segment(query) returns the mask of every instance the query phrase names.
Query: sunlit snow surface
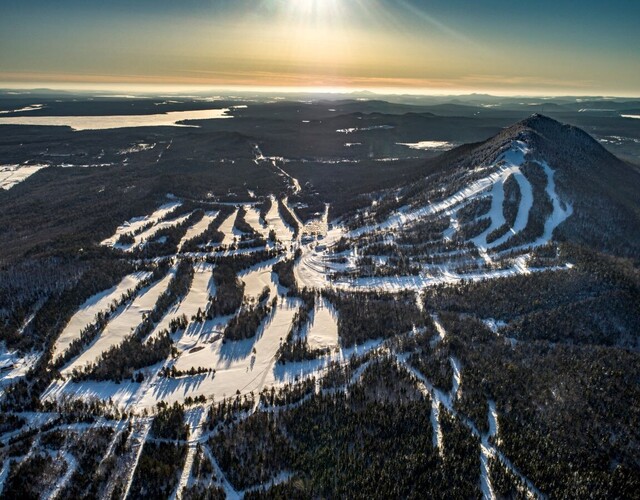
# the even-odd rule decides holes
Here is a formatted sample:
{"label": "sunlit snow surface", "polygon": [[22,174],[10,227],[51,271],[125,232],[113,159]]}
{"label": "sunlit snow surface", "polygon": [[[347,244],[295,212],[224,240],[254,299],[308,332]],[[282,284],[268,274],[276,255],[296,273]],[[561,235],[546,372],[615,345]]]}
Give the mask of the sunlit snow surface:
{"label": "sunlit snow surface", "polygon": [[421,141],[416,143],[396,143],[399,145],[405,146],[411,149],[420,150],[445,150],[449,149],[454,146],[452,143],[445,141]]}
{"label": "sunlit snow surface", "polygon": [[[293,270],[299,288],[320,289],[330,287],[354,291],[419,291],[428,286],[465,280],[495,279],[543,270],[529,265],[530,253],[517,255],[506,267],[461,272],[446,264],[434,266],[415,276],[337,278],[330,276],[336,271],[345,270],[357,260],[357,250],[345,250],[346,263],[332,261],[332,246],[343,237],[354,240],[375,232],[389,234],[391,238],[405,225],[434,214],[455,219],[456,212],[470,201],[482,197],[490,197],[492,204],[485,217],[490,218],[490,227],[471,241],[490,265],[494,248],[525,228],[534,203],[532,187],[520,169],[526,159],[539,166],[547,178],[546,191],[553,204],[553,211],[546,221],[543,235],[527,246],[542,245],[550,240],[555,228],[571,215],[571,205],[560,201],[554,182],[554,170],[545,162],[529,158],[527,143],[515,140],[492,164],[475,168],[475,179],[450,196],[421,206],[405,207],[378,223],[349,231],[337,223],[328,224],[327,212],[302,228],[302,239],[295,238],[292,229],[283,221],[275,197],[263,221],[255,207],[245,205],[247,222],[264,236],[273,228],[278,239],[285,244],[286,254],[257,264],[237,275],[244,284],[245,300],[255,300],[266,286],[269,290],[271,299],[277,296],[277,306],[262,323],[252,338],[240,341],[223,341],[223,333],[231,315],[202,322],[192,320],[198,310],[205,311],[209,296],[215,294],[212,264],[195,264],[195,275],[191,289],[183,299],[172,306],[150,336],[154,336],[167,327],[172,319],[184,314],[189,322],[186,330],[173,333],[177,357],[141,370],[146,376],[143,384],[82,381],[75,384],[68,379],[54,382],[45,393],[44,398],[66,395],[110,399],[128,409],[152,408],[159,401],[182,401],[188,396],[214,398],[259,391],[266,387],[277,386],[309,376],[319,377],[332,360],[345,360],[354,352],[363,353],[380,345],[382,340],[374,340],[350,349],[341,348],[338,336],[338,313],[325,299],[318,297],[308,322],[296,335],[306,340],[310,349],[323,349],[328,353],[310,361],[282,364],[277,363],[277,350],[288,336],[294,317],[302,305],[302,300],[287,296],[287,290],[280,286],[272,269],[274,263],[284,258],[291,258],[295,249],[300,248],[302,254]],[[170,276],[140,292],[131,304],[116,311],[102,334],[76,359],[63,369],[63,375],[69,375],[72,369],[93,361],[108,348],[119,343],[142,321],[143,315],[153,307],[158,296],[167,288]],[[174,199],[147,216],[132,219],[118,228],[117,233],[102,244],[115,245],[119,235],[152,226],[135,237],[143,243],[164,224],[174,223],[177,219],[162,221],[180,202]],[[511,231],[495,241],[487,243],[487,234],[503,224],[504,182],[511,177],[517,181],[521,194],[517,215]],[[125,284],[90,299],[82,306],[59,341],[62,346],[76,336],[79,329]],[[171,366],[183,372],[193,369],[212,368],[215,372],[169,378],[158,377],[159,368]],[[239,234],[234,226],[238,205],[235,211],[222,222],[220,229],[225,235],[224,243],[231,243]],[[253,253],[252,249],[214,249],[211,253],[178,254],[175,258],[212,256]],[[209,211],[203,220],[187,230],[189,237],[200,234],[216,214]],[[457,395],[457,389],[451,393],[439,394],[439,400],[452,405]],[[460,366],[457,360],[450,359],[456,378],[454,389],[460,384]],[[558,270],[569,269],[571,264],[544,268]],[[257,149],[257,162],[267,161]],[[486,492],[491,486],[487,483],[482,485]],[[304,236],[319,233],[318,238]]]}
{"label": "sunlit snow surface", "polygon": [[198,125],[181,123],[190,120],[199,120],[233,118],[228,114],[230,108],[190,111],[178,111],[149,115],[118,115],[96,116],[36,116],[0,117],[0,125],[24,125],[47,126],[67,126],[77,131],[84,130],[97,130],[132,127],[169,126],[196,127]]}
{"label": "sunlit snow surface", "polygon": [[0,165],[0,189],[8,190],[29,177],[41,169],[45,168],[49,165]]}

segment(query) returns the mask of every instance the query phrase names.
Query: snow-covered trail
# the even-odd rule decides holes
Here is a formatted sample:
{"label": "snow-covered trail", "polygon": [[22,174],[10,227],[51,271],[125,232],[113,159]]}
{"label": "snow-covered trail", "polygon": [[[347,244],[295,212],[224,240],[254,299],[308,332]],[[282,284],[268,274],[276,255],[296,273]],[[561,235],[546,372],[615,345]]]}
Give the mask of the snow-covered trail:
{"label": "snow-covered trail", "polygon": [[[560,266],[537,268],[523,266],[521,258],[510,268],[470,273],[459,273],[449,270],[444,270],[440,274],[431,276],[420,276],[374,277],[356,278],[348,281],[342,280],[333,282],[332,286],[338,289],[354,291],[376,291],[396,292],[409,290],[415,292],[438,284],[457,283],[461,281],[478,281],[501,278],[534,272],[557,271],[571,269],[571,264]],[[303,272],[299,274],[303,279],[302,286],[319,285],[318,279],[308,280]],[[327,278],[320,282],[327,286]]]}
{"label": "snow-covered trail", "polygon": [[498,428],[496,407],[494,401],[490,400],[488,402],[489,409],[488,412],[489,432],[482,435],[481,442],[481,477],[480,475],[481,489],[485,500],[495,500],[496,496],[490,478],[490,460],[494,455],[492,449],[488,446],[489,440],[496,437]]}
{"label": "snow-covered trail", "polygon": [[291,214],[295,220],[297,224],[300,229],[304,228],[305,224],[303,222],[298,216],[293,208],[289,205],[288,201],[288,197],[283,197],[282,202],[285,207]]}
{"label": "snow-covered trail", "polygon": [[133,302],[122,308],[109,322],[102,333],[98,337],[85,351],[60,372],[65,376],[69,376],[75,368],[81,369],[98,359],[101,353],[113,346],[120,344],[141,322],[144,315],[153,309],[160,294],[166,290],[169,283],[175,274],[175,268],[168,272],[166,276],[154,284],[140,292]]}
{"label": "snow-covered trail", "polygon": [[266,216],[266,222],[269,228],[275,231],[277,239],[287,245],[291,244],[295,240],[294,236],[294,232],[282,219],[280,215],[277,200],[272,195],[271,199],[272,203],[269,211]]}
{"label": "snow-covered trail", "polygon": [[127,476],[124,486],[122,498],[125,499],[128,497],[138,463],[152,424],[152,418],[147,418],[143,419],[138,419],[134,421],[134,428],[138,422],[140,425],[140,429],[132,432],[127,442],[127,448],[132,450],[136,446],[133,463],[127,467]]}
{"label": "snow-covered trail", "polygon": [[72,317],[54,344],[54,359],[62,355],[73,341],[80,338],[80,334],[83,329],[94,322],[96,315],[100,312],[104,312],[128,290],[133,290],[141,281],[149,276],[149,273],[142,272],[125,276],[117,285],[92,296],[83,303],[78,310]]}
{"label": "snow-covered trail", "polygon": [[306,338],[308,346],[312,349],[333,348],[339,346],[338,328],[337,324],[338,314],[332,304],[326,298],[317,298],[315,306],[308,323],[303,329],[300,334],[300,338]]}
{"label": "snow-covered trail", "polygon": [[[355,237],[378,230],[392,229],[400,227],[407,223],[424,217],[442,212],[460,204],[499,184],[503,183],[508,176],[519,172],[519,167],[523,164],[525,156],[529,150],[526,144],[521,141],[514,141],[510,149],[499,156],[490,168],[496,165],[500,165],[496,171],[485,177],[471,183],[461,190],[445,199],[414,210],[406,210],[391,216],[381,223],[362,227],[348,233],[348,237]],[[497,217],[502,211],[502,203],[497,203],[491,207]],[[493,194],[504,198],[503,190],[500,185]]]}
{"label": "snow-covered trail", "polygon": [[218,214],[218,211],[210,211],[205,213],[202,219],[189,228],[181,240],[178,245],[178,252],[180,252],[182,248],[185,243],[193,238],[202,234],[208,227]]}
{"label": "snow-covered trail", "polygon": [[545,162],[538,162],[545,172],[547,176],[547,183],[546,192],[552,202],[553,208],[551,216],[545,221],[544,234],[537,240],[533,244],[527,245],[532,247],[541,246],[547,243],[551,240],[554,230],[573,213],[573,208],[571,204],[563,204],[559,198],[555,188],[555,171]]}
{"label": "snow-covered trail", "polygon": [[206,455],[213,467],[215,476],[219,478],[220,484],[224,491],[227,500],[239,500],[242,498],[240,494],[235,489],[228,480],[226,476],[220,467],[217,460],[210,450],[208,446],[203,446],[202,448],[205,455]]}
{"label": "snow-covered trail", "polygon": [[151,214],[146,216],[135,217],[124,223],[117,228],[115,234],[101,242],[102,245],[114,246],[121,235],[131,233],[140,229],[148,224],[157,224],[159,220],[165,217],[173,210],[182,205],[182,202],[178,201],[172,201],[164,204]]}
{"label": "snow-covered trail", "polygon": [[[505,242],[515,234],[524,230],[528,222],[529,214],[534,202],[532,187],[530,183],[522,173],[519,166],[513,166],[508,171],[508,175],[503,176],[499,181],[495,183],[491,192],[492,204],[489,214],[491,221],[491,226],[478,236],[471,240],[478,248],[493,248]],[[490,243],[487,243],[487,236],[492,232],[505,224],[504,209],[505,196],[504,191],[504,184],[511,175],[517,182],[521,193],[521,197],[515,222],[512,228],[499,238]]]}
{"label": "snow-covered trail", "polygon": [[214,265],[204,262],[195,264],[194,269],[194,277],[191,287],[185,297],[180,301],[173,304],[154,328],[146,340],[147,341],[152,339],[159,335],[163,330],[169,330],[171,321],[183,315],[190,321],[193,315],[197,314],[198,310],[205,311],[208,302],[209,296],[215,294],[215,286],[213,278]]}
{"label": "snow-covered trail", "polygon": [[232,244],[234,240],[237,236],[234,232],[234,224],[238,211],[237,207],[232,214],[223,221],[219,227],[219,231],[223,233],[224,235],[223,241],[220,243],[223,245],[228,245]]}
{"label": "snow-covered trail", "polygon": [[246,211],[245,220],[251,227],[265,238],[267,238],[269,233],[269,227],[261,221],[260,214],[259,210],[251,206],[245,206]]}
{"label": "snow-covered trail", "polygon": [[180,500],[182,497],[182,491],[187,486],[190,479],[199,438],[202,432],[207,416],[207,409],[203,406],[199,406],[188,412],[185,419],[189,427],[189,435],[190,437],[188,445],[187,453],[178,484],[172,495],[172,500]]}
{"label": "snow-covered trail", "polygon": [[67,465],[67,469],[65,473],[55,485],[51,492],[43,495],[43,498],[47,498],[49,500],[55,500],[60,494],[66,486],[71,478],[71,477],[78,467],[77,459],[70,453],[66,451],[61,453],[61,458],[63,458]]}

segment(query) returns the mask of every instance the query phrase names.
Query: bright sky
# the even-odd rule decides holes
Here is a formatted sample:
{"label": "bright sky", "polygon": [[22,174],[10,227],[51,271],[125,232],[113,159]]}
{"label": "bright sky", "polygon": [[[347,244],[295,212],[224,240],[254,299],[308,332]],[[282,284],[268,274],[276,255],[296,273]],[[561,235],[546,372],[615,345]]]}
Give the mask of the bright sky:
{"label": "bright sky", "polygon": [[467,1],[455,0],[99,0],[0,0],[0,86],[44,86],[55,83],[69,86],[127,84],[230,86],[324,87],[392,91],[415,90],[433,93],[480,92],[509,93],[640,95],[640,1],[632,0],[539,0],[528,2],[500,0]]}

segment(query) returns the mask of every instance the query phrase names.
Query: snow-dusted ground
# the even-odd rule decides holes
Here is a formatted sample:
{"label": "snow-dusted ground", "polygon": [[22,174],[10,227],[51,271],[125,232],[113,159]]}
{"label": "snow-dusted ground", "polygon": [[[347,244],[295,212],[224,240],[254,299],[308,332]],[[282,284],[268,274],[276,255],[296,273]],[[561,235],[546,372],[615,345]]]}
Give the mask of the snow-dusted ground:
{"label": "snow-dusted ground", "polygon": [[0,125],[24,125],[57,126],[67,126],[76,131],[85,130],[99,130],[119,128],[138,127],[162,126],[199,127],[197,125],[181,123],[187,120],[200,120],[232,118],[228,108],[218,109],[187,111],[176,111],[159,114],[147,115],[119,115],[97,116],[34,116],[0,117]]}
{"label": "snow-dusted ground", "polygon": [[133,289],[137,286],[139,282],[149,276],[149,273],[141,272],[125,276],[122,281],[112,288],[103,291],[91,297],[81,305],[79,310],[75,313],[54,344],[54,358],[62,355],[73,341],[79,338],[82,330],[87,326],[94,322],[97,313],[105,311],[128,290]]}
{"label": "snow-dusted ground", "polygon": [[[16,351],[9,351],[4,348],[4,344],[0,342],[0,388],[15,382],[26,375],[30,368],[34,366],[40,355],[39,353],[30,353],[23,356]],[[0,390],[0,395],[3,393]]]}
{"label": "snow-dusted ground", "polygon": [[33,104],[18,109],[8,110],[2,110],[1,109],[0,114],[8,114],[26,112],[34,111],[42,109],[45,106],[42,104]]}
{"label": "snow-dusted ground", "polygon": [[573,208],[571,204],[566,204],[562,203],[555,189],[555,182],[554,177],[555,173],[545,161],[540,163],[547,176],[548,181],[546,191],[552,202],[553,206],[553,212],[545,224],[544,234],[530,246],[541,246],[549,242],[552,237],[553,231],[573,213]]}
{"label": "snow-dusted ground", "polygon": [[210,211],[206,212],[201,220],[189,228],[178,245],[178,249],[180,250],[184,244],[186,242],[195,237],[200,235],[207,229],[209,225],[215,218],[218,213],[217,211]]}
{"label": "snow-dusted ground", "polygon": [[141,323],[144,314],[149,312],[153,309],[160,294],[164,292],[175,274],[175,270],[171,270],[166,276],[152,286],[142,290],[132,303],[120,309],[109,322],[102,333],[85,351],[62,370],[62,375],[70,375],[74,368],[80,369],[88,364],[93,362],[105,351],[111,347],[120,344]]}
{"label": "snow-dusted ground", "polygon": [[49,165],[43,164],[37,165],[0,165],[0,189],[8,190],[29,177],[41,169],[45,168]]}
{"label": "snow-dusted ground", "polygon": [[121,235],[130,233],[139,229],[144,226],[151,223],[155,224],[173,210],[183,204],[179,201],[172,201],[164,204],[151,214],[147,216],[142,216],[133,218],[118,227],[114,235],[102,241],[101,245],[114,246]]}

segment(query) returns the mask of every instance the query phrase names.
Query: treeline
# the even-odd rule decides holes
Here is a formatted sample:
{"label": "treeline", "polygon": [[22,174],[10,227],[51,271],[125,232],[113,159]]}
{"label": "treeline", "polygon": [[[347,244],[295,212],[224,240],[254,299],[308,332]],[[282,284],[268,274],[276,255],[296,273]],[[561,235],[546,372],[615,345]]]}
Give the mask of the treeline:
{"label": "treeline", "polygon": [[247,339],[255,336],[260,326],[266,318],[270,315],[277,305],[277,295],[268,303],[269,293],[269,288],[265,287],[266,293],[266,297],[264,291],[255,305],[247,304],[241,309],[240,313],[233,317],[229,322],[225,329],[223,334],[225,339],[235,341]]}
{"label": "treeline", "polygon": [[[129,493],[127,498],[136,499],[159,498],[169,498],[178,484],[180,475],[187,453],[187,444],[172,444],[164,442],[157,443],[146,441],[137,464]],[[124,493],[117,488],[114,492],[114,498],[121,497]]]}
{"label": "treeline", "polygon": [[185,220],[178,224],[160,229],[152,235],[150,241],[144,242],[130,253],[134,258],[141,259],[170,255],[177,252],[179,244],[189,228],[200,221],[204,216],[204,211],[201,209],[197,209],[188,216]]}
{"label": "treeline", "polygon": [[281,217],[286,224],[293,230],[293,235],[296,239],[301,229],[297,220],[295,216],[291,212],[282,199],[278,199],[278,210]]}
{"label": "treeline", "polygon": [[297,290],[297,286],[294,273],[295,262],[301,255],[301,249],[296,249],[293,259],[283,259],[273,265],[272,268],[278,277],[278,281],[280,285],[287,288],[294,293]]}
{"label": "treeline", "polygon": [[511,247],[533,242],[544,234],[545,224],[548,218],[552,215],[553,209],[553,204],[546,190],[548,181],[546,173],[540,165],[536,163],[528,162],[522,168],[522,172],[530,183],[532,187],[534,203],[530,210],[527,224],[521,232],[514,235],[501,245],[497,246],[494,250],[499,251],[505,250]]}
{"label": "treeline", "polygon": [[403,292],[396,294],[381,292],[352,293],[330,290],[323,290],[322,295],[335,307],[339,314],[338,321],[338,332],[341,344],[346,347],[362,343],[371,339],[388,338],[411,330],[414,326],[418,327],[424,324],[424,319],[415,302],[415,294],[408,292]]}
{"label": "treeline", "polygon": [[293,404],[302,400],[306,397],[315,392],[316,380],[313,376],[295,384],[286,383],[283,387],[276,389],[272,387],[268,390],[266,386],[260,394],[260,403],[266,407],[283,406]]}
{"label": "treeline", "polygon": [[272,199],[269,197],[265,197],[263,202],[259,204],[258,208],[259,210],[259,217],[262,222],[266,224],[266,219],[267,215],[271,208],[272,204]]}
{"label": "treeline", "polygon": [[136,266],[116,260],[108,260],[102,261],[89,261],[94,263],[101,262],[96,267],[87,271],[75,287],[50,298],[39,310],[34,317],[30,325],[39,340],[42,352],[36,364],[27,372],[26,377],[7,387],[2,405],[5,411],[12,408],[27,409],[36,409],[41,406],[40,395],[59,374],[58,369],[49,366],[52,358],[55,341],[73,315],[84,301],[103,290],[115,285],[129,272],[148,269],[148,265],[142,265]]}
{"label": "treeline", "polygon": [[225,234],[218,230],[221,225],[234,211],[234,207],[229,205],[221,205],[220,210],[214,219],[213,219],[204,232],[185,242],[182,247],[182,252],[197,252],[201,251],[201,247],[211,243],[222,243]]}
{"label": "treeline", "polygon": [[121,307],[133,301],[140,291],[156,283],[166,275],[169,269],[170,265],[168,261],[161,261],[155,268],[150,276],[140,281],[135,288],[128,290],[122,294],[120,298],[112,303],[107,311],[102,312],[98,312],[93,323],[86,326],[81,332],[79,338],[72,341],[65,352],[57,358],[52,365],[54,369],[59,370],[73,359],[82,353],[102,332],[107,325],[110,319]]}
{"label": "treeline", "polygon": [[255,407],[256,401],[253,392],[240,396],[239,390],[235,397],[224,398],[217,403],[213,403],[208,409],[207,414],[206,424],[209,431],[213,430],[220,424],[230,424],[243,413],[250,411]]}
{"label": "treeline", "polygon": [[276,356],[277,362],[283,363],[301,361],[315,359],[326,353],[329,349],[311,349],[308,344],[306,337],[300,337],[301,331],[309,322],[315,307],[317,293],[309,291],[306,288],[301,291],[297,292],[295,296],[302,300],[303,304],[296,312],[293,319],[285,341],[279,347]]}
{"label": "treeline", "polygon": [[156,438],[178,440],[186,440],[189,435],[189,427],[184,421],[184,407],[176,402],[172,406],[164,402],[157,403],[158,412],[154,418],[151,427],[151,434]]}
{"label": "treeline", "polygon": [[[559,255],[560,260],[570,260],[576,265],[570,270],[541,272],[476,282],[466,282],[431,287],[425,290],[424,308],[471,314],[484,319],[492,318],[510,323],[502,334],[524,340],[546,340],[554,342],[621,346],[635,348],[639,343],[640,313],[634,305],[640,301],[640,282],[635,271],[628,261],[608,257],[576,247],[564,245],[560,248]],[[544,255],[555,255],[555,250],[549,248]]]}
{"label": "treeline", "polygon": [[239,231],[251,237],[255,238],[261,236],[256,231],[246,220],[246,216],[247,212],[244,206],[240,206],[237,213],[234,223],[234,227]]}
{"label": "treeline", "polygon": [[[571,496],[577,491],[589,492],[596,498],[628,498],[634,496],[638,484],[636,470],[638,454],[635,444],[638,433],[636,423],[640,417],[640,409],[633,402],[640,398],[640,389],[635,381],[640,377],[640,359],[637,352],[618,348],[533,341],[520,341],[514,344],[504,337],[496,335],[476,319],[453,314],[442,314],[441,319],[447,331],[447,341],[453,354],[461,361],[463,367],[462,390],[455,404],[459,411],[470,418],[481,432],[488,430],[487,414],[489,398],[495,402],[498,418],[498,439],[496,443],[509,460],[544,493],[554,498]],[[616,440],[608,439],[615,434]]]}
{"label": "treeline", "polygon": [[215,317],[233,314],[239,309],[243,302],[245,284],[238,277],[232,266],[220,265],[213,270],[213,277],[216,288],[216,292],[215,296],[210,297],[206,312],[206,316],[209,320]]}

